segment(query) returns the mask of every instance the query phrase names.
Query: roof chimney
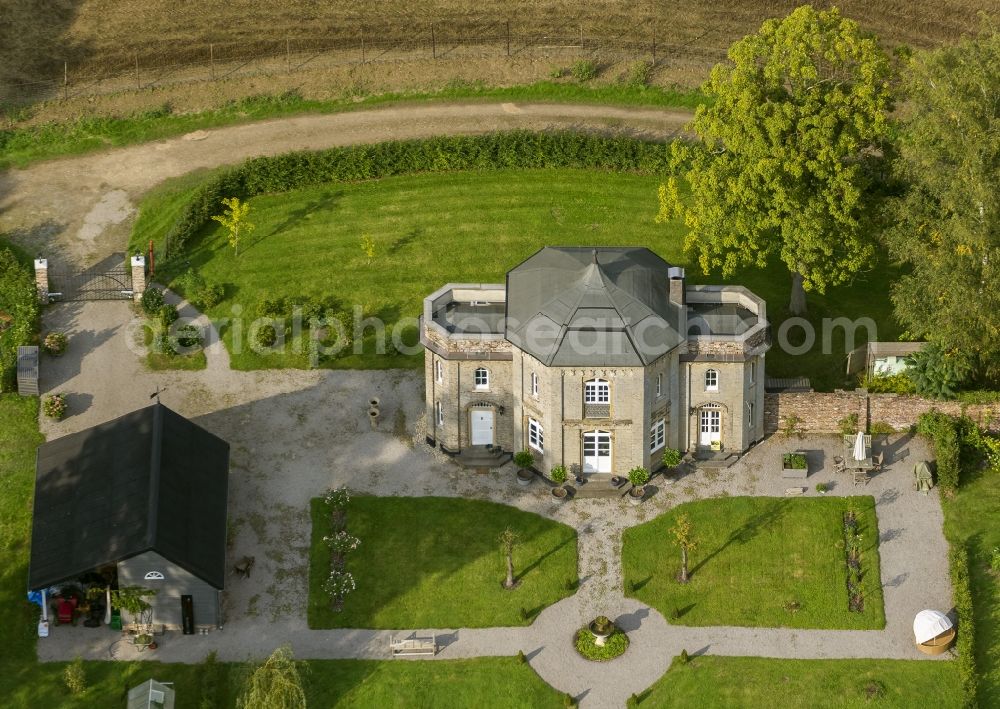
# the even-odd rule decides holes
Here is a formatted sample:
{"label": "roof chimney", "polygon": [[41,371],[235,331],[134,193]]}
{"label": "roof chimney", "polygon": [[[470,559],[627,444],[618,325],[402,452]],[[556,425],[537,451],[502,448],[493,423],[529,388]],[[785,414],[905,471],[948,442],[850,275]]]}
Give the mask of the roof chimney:
{"label": "roof chimney", "polygon": [[670,267],[668,271],[669,279],[669,301],[674,304],[681,307],[685,306],[685,272],[683,268],[677,267]]}

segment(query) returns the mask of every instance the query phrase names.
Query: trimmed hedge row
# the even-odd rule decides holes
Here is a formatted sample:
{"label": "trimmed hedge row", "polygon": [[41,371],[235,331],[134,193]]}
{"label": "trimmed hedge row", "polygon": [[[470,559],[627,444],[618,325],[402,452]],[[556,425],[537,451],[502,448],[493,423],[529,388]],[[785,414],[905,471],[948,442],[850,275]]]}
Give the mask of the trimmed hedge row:
{"label": "trimmed hedge row", "polygon": [[958,488],[960,475],[960,456],[961,452],[960,421],[956,418],[936,410],[932,410],[919,416],[917,424],[917,433],[932,441],[937,467],[938,482],[944,490],[953,491]]}
{"label": "trimmed hedge row", "polygon": [[356,181],[423,172],[549,168],[580,168],[649,173],[667,171],[670,159],[669,145],[620,136],[610,137],[572,132],[546,132],[512,131],[476,136],[459,136],[379,143],[255,158],[221,174],[198,188],[185,210],[167,234],[165,246],[168,255],[184,249],[211,218],[222,211],[221,199],[229,197],[247,198],[267,193],[282,192],[334,181]]}
{"label": "trimmed hedge row", "polygon": [[34,278],[32,271],[13,250],[0,243],[0,311],[5,315],[0,321],[0,392],[16,390],[17,346],[33,343],[36,330],[39,311],[39,307]]}
{"label": "trimmed hedge row", "polygon": [[963,706],[972,708],[977,706],[977,693],[978,681],[975,658],[974,614],[970,582],[969,562],[967,549],[963,546],[952,547],[949,556],[949,567],[954,597],[954,601],[958,622],[956,648],[958,655],[957,663],[963,688]]}

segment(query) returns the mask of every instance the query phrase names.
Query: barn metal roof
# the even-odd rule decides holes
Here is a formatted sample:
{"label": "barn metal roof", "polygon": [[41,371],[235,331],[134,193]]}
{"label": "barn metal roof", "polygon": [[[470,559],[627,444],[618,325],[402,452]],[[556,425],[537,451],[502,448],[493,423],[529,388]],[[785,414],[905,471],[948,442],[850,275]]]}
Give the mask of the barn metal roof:
{"label": "barn metal roof", "polygon": [[114,563],[152,550],[215,587],[224,588],[229,454],[229,444],[164,406],[158,403],[111,421],[41,445],[37,451],[32,542],[29,571],[29,589],[39,589],[74,578],[104,564]]}

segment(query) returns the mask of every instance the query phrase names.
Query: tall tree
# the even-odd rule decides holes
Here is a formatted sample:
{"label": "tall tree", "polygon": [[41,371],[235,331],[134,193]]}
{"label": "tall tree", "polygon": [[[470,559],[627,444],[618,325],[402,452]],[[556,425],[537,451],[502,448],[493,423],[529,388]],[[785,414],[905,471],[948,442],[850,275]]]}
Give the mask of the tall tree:
{"label": "tall tree", "polygon": [[729,61],[715,66],[703,90],[711,101],[699,107],[691,126],[700,140],[694,145],[674,144],[674,166],[690,188],[690,196],[683,194],[675,177],[660,187],[660,222],[680,215],[689,228],[685,248],[696,254],[705,273],[718,269],[728,277],[740,266],[763,267],[776,255],[788,266],[792,276],[790,310],[794,315],[806,312],[805,290],[824,292],[827,287],[847,282],[874,259],[871,219],[875,217],[868,198],[889,132],[887,116],[890,106],[890,62],[874,39],[863,35],[855,22],[842,17],[836,9],[821,12],[804,5],[782,20],[767,20],[758,32],[735,43],[728,51]]}
{"label": "tall tree", "polygon": [[894,227],[886,233],[890,251],[913,269],[894,285],[893,299],[897,316],[911,334],[937,343],[947,352],[972,358],[981,377],[995,384],[1000,381],[1000,134],[1000,33],[994,30],[959,44],[915,55],[903,78],[908,102],[902,125],[899,156],[894,165],[897,176],[907,184],[907,191],[892,207]]}
{"label": "tall tree", "polygon": [[252,670],[247,679],[245,687],[237,702],[238,709],[304,709],[307,704],[299,669],[296,664],[290,647],[286,645],[277,648],[265,662]]}

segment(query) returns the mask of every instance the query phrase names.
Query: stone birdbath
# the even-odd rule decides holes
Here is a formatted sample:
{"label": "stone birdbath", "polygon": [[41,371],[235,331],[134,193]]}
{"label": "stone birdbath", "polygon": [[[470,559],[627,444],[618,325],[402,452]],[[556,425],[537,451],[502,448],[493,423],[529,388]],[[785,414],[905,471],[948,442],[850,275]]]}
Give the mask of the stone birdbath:
{"label": "stone birdbath", "polygon": [[613,622],[605,616],[599,616],[589,624],[589,631],[593,634],[595,645],[603,648],[608,638],[615,632],[615,626]]}

